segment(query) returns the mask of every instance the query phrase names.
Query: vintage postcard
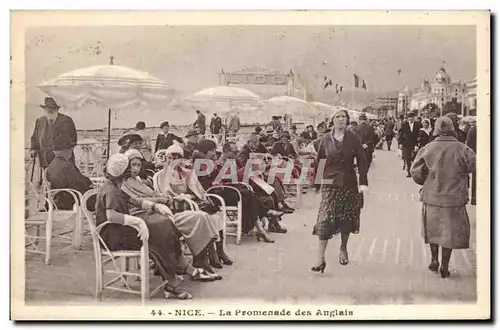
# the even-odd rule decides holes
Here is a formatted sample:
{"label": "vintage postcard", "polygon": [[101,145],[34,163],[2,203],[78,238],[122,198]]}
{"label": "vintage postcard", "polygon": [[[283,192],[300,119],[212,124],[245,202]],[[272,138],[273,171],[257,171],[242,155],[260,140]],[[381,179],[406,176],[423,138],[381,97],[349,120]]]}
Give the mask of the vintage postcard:
{"label": "vintage postcard", "polygon": [[490,233],[490,12],[484,11],[94,11],[12,11],[11,16],[11,318],[15,320],[306,320],[491,319]]}

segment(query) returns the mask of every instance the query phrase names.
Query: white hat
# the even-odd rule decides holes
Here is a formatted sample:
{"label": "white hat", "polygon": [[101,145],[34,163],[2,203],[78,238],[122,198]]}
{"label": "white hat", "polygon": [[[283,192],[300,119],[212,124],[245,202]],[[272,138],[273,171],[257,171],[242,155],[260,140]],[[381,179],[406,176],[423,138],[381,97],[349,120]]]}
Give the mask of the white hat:
{"label": "white hat", "polygon": [[174,141],[174,142],[170,147],[166,149],[165,153],[166,155],[173,154],[179,154],[183,156],[184,156],[184,151],[182,147],[176,142],[178,141]]}
{"label": "white hat", "polygon": [[129,159],[126,155],[117,153],[111,156],[108,160],[106,168],[108,173],[112,176],[114,177],[118,177],[124,174],[129,164]]}
{"label": "white hat", "polygon": [[136,149],[129,149],[123,154],[128,157],[129,160],[136,158],[144,159],[144,157],[140,151]]}

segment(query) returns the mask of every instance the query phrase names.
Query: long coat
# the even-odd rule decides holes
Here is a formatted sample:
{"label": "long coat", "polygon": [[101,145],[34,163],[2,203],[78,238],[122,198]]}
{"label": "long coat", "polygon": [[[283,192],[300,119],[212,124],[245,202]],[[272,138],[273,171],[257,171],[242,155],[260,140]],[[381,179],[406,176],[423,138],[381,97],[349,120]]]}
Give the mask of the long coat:
{"label": "long coat", "polygon": [[465,249],[469,247],[470,233],[470,225],[465,205],[468,200],[468,176],[470,172],[475,173],[475,166],[476,158],[474,152],[467,146],[452,136],[439,136],[419,151],[410,171],[415,182],[423,186],[420,192],[422,204],[422,233],[426,243],[436,244],[444,248],[455,249]]}
{"label": "long coat", "polygon": [[195,127],[197,127],[202,135],[205,134],[206,128],[206,119],[204,114],[200,112],[196,120],[193,125]]}
{"label": "long coat", "polygon": [[334,142],[332,133],[325,134],[319,139],[318,151],[316,161],[316,175],[318,178],[318,171],[322,168],[318,166],[323,158],[326,160],[322,178],[329,180],[333,180],[333,185],[337,188],[357,188],[358,182],[354,165],[355,158],[359,174],[359,185],[368,185],[368,181],[367,177],[368,167],[365,151],[358,136],[354,133],[346,130],[340,150],[337,149]]}
{"label": "long coat", "polygon": [[421,199],[426,204],[442,207],[450,207],[463,206],[467,204],[468,194],[468,174],[475,171],[476,156],[473,150],[452,136],[438,136],[419,151],[411,167],[410,173],[417,184],[423,185],[421,192]]}
{"label": "long coat", "polygon": [[366,144],[368,146],[367,151],[373,153],[375,146],[377,143],[379,139],[375,132],[374,128],[368,124],[364,122],[363,122],[354,128],[354,133],[356,133],[361,141],[362,144]]}
{"label": "long coat", "polygon": [[402,123],[398,138],[398,144],[402,145],[403,159],[407,160],[411,160],[414,156],[413,151],[418,142],[418,136],[421,126],[420,122],[414,121],[413,126],[413,131],[410,126],[410,123],[406,121]]}
{"label": "long coat", "polygon": [[228,132],[233,133],[235,133],[239,131],[241,127],[241,123],[239,117],[236,115],[230,117],[228,127]]}
{"label": "long coat", "polygon": [[63,114],[59,113],[56,119],[52,125],[50,125],[48,119],[44,116],[37,119],[33,133],[31,137],[31,150],[36,150],[38,153],[41,168],[46,168],[55,156],[53,152],[54,148],[53,144],[53,140],[62,140],[68,141],[68,147],[74,147],[77,143],[77,134],[74,122],[73,122],[72,118]]}
{"label": "long coat", "polygon": [[210,128],[212,134],[220,134],[221,129],[222,125],[222,120],[221,118],[217,116],[218,117],[214,117],[211,119]]}

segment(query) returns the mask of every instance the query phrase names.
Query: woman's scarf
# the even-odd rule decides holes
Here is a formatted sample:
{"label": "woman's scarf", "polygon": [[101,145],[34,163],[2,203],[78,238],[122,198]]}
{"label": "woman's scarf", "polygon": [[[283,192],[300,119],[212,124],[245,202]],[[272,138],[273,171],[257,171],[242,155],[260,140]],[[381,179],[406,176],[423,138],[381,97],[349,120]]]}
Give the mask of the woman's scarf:
{"label": "woman's scarf", "polygon": [[423,126],[420,130],[421,130],[425,132],[428,136],[430,136],[432,129],[433,128],[429,126],[426,130]]}
{"label": "woman's scarf", "polygon": [[[179,171],[175,174],[180,174],[180,179],[185,183],[190,191],[199,199],[204,199],[205,191],[201,184],[197,178],[195,173],[191,170],[181,166],[175,171]],[[161,193],[167,193],[173,196],[178,195],[173,189],[167,177],[167,169],[163,169],[163,170],[159,172],[159,182]]]}
{"label": "woman's scarf", "polygon": [[148,198],[155,197],[155,193],[153,189],[151,189],[139,176],[134,178],[129,178],[125,181],[124,181],[122,185],[122,189],[126,194],[130,196],[134,196],[138,198]]}

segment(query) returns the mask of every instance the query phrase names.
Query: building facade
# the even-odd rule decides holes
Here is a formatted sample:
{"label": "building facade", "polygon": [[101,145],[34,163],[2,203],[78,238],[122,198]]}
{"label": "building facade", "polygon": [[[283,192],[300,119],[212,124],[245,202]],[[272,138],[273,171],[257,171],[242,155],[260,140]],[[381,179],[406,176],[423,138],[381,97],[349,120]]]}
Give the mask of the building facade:
{"label": "building facade", "polygon": [[444,105],[448,102],[461,103],[462,107],[460,110],[463,115],[469,114],[467,110],[471,108],[470,103],[473,98],[472,93],[469,97],[468,89],[468,85],[473,85],[472,82],[467,83],[460,81],[452,81],[450,76],[442,66],[435,75],[432,81],[424,80],[423,84],[419,88],[411,89],[407,86],[399,93],[398,100],[398,113],[405,114],[409,111],[415,111],[420,115],[422,108],[428,104],[433,103],[437,105],[439,109],[443,109]]}
{"label": "building facade", "polygon": [[378,109],[376,114],[379,116],[384,117],[396,117],[397,115],[396,111],[398,107],[398,97],[395,97],[387,96],[385,97],[380,97],[376,99],[375,104],[375,108]]}
{"label": "building facade", "polygon": [[477,105],[477,78],[474,78],[474,79],[468,82],[467,82],[466,86],[467,92],[467,108],[466,115],[470,115],[475,116],[477,112],[476,113]]}

